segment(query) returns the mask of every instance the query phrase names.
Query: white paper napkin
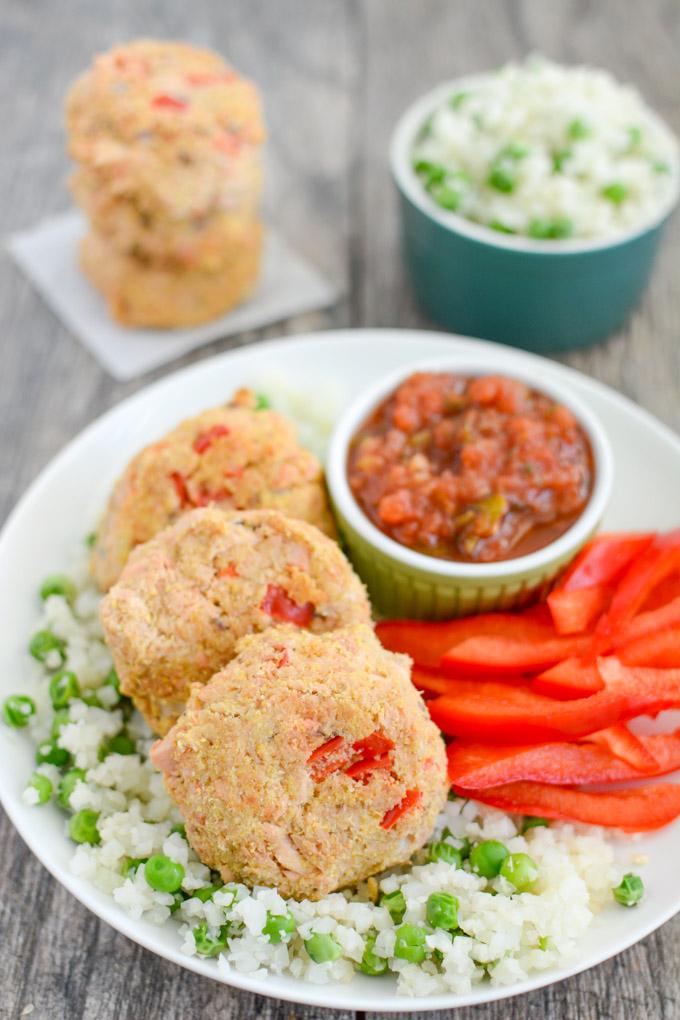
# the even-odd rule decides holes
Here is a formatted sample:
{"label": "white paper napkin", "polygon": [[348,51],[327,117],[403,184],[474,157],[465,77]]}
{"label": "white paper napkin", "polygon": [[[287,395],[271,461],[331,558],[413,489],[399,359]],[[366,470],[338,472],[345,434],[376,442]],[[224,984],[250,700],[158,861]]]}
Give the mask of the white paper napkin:
{"label": "white paper napkin", "polygon": [[116,379],[127,380],[173,360],[190,350],[218,338],[263,326],[306,311],[332,305],[339,292],[305,260],[295,253],[277,232],[268,231],[260,279],[255,293],[246,303],[213,322],[190,328],[163,330],[123,328],[109,317],[104,299],[78,268],[77,245],[86,231],[86,224],[80,213],[73,211],[46,220],[32,229],[15,234],[8,241],[8,250],[49,305],[81,342]]}

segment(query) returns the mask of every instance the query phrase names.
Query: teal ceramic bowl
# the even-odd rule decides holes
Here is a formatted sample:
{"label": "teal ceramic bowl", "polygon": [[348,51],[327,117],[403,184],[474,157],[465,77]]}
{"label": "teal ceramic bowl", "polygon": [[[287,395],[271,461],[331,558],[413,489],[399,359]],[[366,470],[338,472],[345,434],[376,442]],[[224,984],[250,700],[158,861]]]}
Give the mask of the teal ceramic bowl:
{"label": "teal ceramic bowl", "polygon": [[[564,385],[530,376],[514,367],[512,355],[502,353],[498,356],[471,358],[452,355],[444,359],[417,363],[390,374],[359,395],[343,412],[331,437],[326,466],[327,483],[336,518],[353,565],[368,588],[374,609],[382,616],[429,619],[444,619],[472,613],[519,608],[543,593],[598,527],[609,500],[613,481],[613,457],[608,439],[595,414]],[[433,557],[407,548],[382,532],[369,520],[353,496],[347,477],[348,452],[352,439],[368,415],[407,377],[418,371],[445,371],[467,376],[501,374],[515,378],[547,394],[571,410],[589,437],[594,463],[594,483],[587,505],[572,526],[554,541],[533,553],[494,563],[457,562]]]}
{"label": "teal ceramic bowl", "polygon": [[428,116],[451,94],[474,83],[475,78],[446,83],[415,102],[404,114],[394,132],[391,147],[391,168],[400,196],[403,253],[416,297],[427,317],[449,330],[500,342],[543,353],[594,344],[621,327],[639,301],[648,282],[665,225],[677,201],[680,175],[674,168],[675,187],[670,197],[653,218],[634,231],[620,234],[610,240],[539,241],[527,237],[507,236],[440,208],[426,192],[410,164],[413,145]]}

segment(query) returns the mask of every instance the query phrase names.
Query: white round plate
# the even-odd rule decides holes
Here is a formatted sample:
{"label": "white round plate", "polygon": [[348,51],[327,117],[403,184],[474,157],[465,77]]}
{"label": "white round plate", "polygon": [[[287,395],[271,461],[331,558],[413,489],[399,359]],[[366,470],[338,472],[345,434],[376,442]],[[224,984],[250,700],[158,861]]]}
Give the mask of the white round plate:
{"label": "white round plate", "polygon": [[[89,426],[58,455],[32,485],[9,518],[0,539],[0,699],[19,688],[27,666],[26,640],[32,631],[38,610],[36,591],[43,576],[65,567],[75,546],[94,525],[113,482],[133,453],[182,419],[224,401],[239,385],[254,385],[277,372],[299,384],[340,385],[347,399],[384,373],[410,363],[457,352],[467,356],[488,356],[489,371],[530,371],[538,387],[553,378],[569,386],[598,414],[613,444],[616,476],[612,501],[604,523],[607,529],[669,528],[680,523],[680,439],[645,412],[612,390],[570,369],[529,354],[483,342],[441,334],[398,330],[342,330],[260,344],[217,356],[173,374],[134,395]],[[680,910],[680,824],[635,841],[622,841],[619,852],[624,866],[631,866],[632,855],[647,854],[650,862],[643,870],[647,896],[634,910],[624,910],[613,903],[597,917],[582,945],[581,955],[566,968],[541,973],[520,984],[496,989],[484,983],[466,996],[442,995],[426,998],[397,997],[393,980],[359,976],[349,985],[317,986],[280,976],[257,977],[219,972],[215,961],[181,955],[176,929],[131,920],[111,899],[68,871],[72,847],[65,835],[64,817],[56,807],[30,808],[21,801],[21,792],[33,767],[33,750],[28,739],[4,726],[0,730],[0,797],[7,813],[32,851],[52,874],[89,909],[125,935],[159,955],[193,971],[246,990],[305,1004],[359,1010],[412,1012],[481,1003],[533,990],[595,965],[637,942]]]}

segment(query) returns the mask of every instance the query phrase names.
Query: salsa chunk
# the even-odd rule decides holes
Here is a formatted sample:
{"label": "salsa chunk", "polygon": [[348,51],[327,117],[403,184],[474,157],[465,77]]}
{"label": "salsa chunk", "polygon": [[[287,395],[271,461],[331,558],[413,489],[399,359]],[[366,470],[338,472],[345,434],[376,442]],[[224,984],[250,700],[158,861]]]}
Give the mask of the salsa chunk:
{"label": "salsa chunk", "polygon": [[390,538],[416,551],[444,559],[472,562],[492,562],[521,556],[545,546],[567,531],[584,509],[593,486],[593,453],[587,435],[567,406],[519,381],[494,374],[473,378],[451,373],[422,372],[411,375],[365,419],[350,443],[347,471],[352,494],[371,521]]}

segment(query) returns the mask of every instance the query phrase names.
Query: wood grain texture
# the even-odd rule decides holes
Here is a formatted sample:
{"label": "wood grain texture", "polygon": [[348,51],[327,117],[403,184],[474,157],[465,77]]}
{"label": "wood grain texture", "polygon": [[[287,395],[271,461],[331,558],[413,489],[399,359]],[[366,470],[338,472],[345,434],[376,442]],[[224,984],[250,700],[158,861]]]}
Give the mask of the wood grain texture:
{"label": "wood grain texture", "polygon": [[[348,325],[431,327],[414,305],[399,259],[396,204],[387,169],[386,148],[391,128],[405,105],[439,80],[493,66],[534,49],[567,61],[591,61],[635,82],[650,101],[680,133],[680,6],[676,0],[323,0],[145,0],[3,0],[0,39],[0,85],[5,98],[0,169],[0,206],[4,231],[21,228],[67,206],[60,101],[70,81],[96,51],[137,34],[176,37],[215,46],[262,85],[270,128],[267,207],[270,217],[299,249],[342,286],[346,296],[329,312],[311,314],[204,348],[185,362],[270,336]],[[150,1020],[209,1017],[219,1020],[315,1020],[332,1014],[239,993],[175,968],[119,936],[78,904],[34,860],[3,816],[0,822],[0,940],[0,1018],[27,1015],[34,1020]],[[48,311],[4,254],[0,276],[0,520],[39,470],[68,439],[101,412],[154,377],[123,385],[111,380]],[[543,991],[490,1006],[455,1011],[456,1020],[545,1020],[677,1020],[680,1016],[677,960],[680,955],[680,920],[675,920],[614,961]],[[671,224],[650,290],[627,328],[596,349],[565,355],[562,360],[617,387],[676,428],[680,428],[680,216]]]}

